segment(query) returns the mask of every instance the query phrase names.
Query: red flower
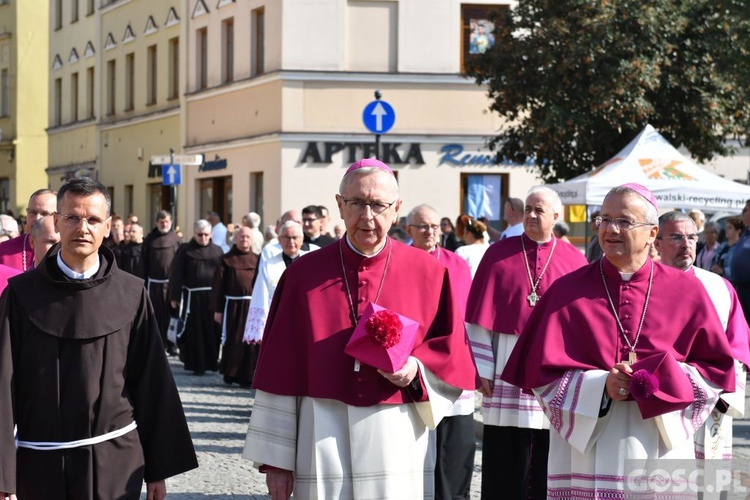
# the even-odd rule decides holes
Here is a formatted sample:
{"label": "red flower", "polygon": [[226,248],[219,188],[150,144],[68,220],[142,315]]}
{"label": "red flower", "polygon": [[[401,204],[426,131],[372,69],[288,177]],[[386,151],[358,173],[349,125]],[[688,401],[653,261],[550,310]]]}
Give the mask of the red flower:
{"label": "red flower", "polygon": [[400,342],[403,326],[397,314],[389,310],[380,310],[367,319],[365,326],[368,334],[375,343],[387,349],[394,346]]}

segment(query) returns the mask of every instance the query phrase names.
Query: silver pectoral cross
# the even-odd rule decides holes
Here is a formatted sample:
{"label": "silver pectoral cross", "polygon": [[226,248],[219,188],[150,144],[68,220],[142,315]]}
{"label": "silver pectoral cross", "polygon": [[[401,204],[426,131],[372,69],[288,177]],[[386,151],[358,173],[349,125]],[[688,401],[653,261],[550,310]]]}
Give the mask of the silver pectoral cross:
{"label": "silver pectoral cross", "polygon": [[537,292],[533,291],[527,297],[527,299],[531,307],[534,307],[536,303],[540,298],[541,297],[535,293]]}

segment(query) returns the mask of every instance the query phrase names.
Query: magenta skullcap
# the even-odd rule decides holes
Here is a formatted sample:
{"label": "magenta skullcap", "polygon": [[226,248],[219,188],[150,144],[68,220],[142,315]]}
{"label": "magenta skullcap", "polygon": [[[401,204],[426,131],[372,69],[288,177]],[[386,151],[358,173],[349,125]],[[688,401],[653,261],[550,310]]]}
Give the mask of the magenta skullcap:
{"label": "magenta skullcap", "polygon": [[377,168],[393,176],[394,174],[391,168],[381,161],[374,158],[364,158],[352,164],[347,170],[344,177],[357,170],[364,168]]}
{"label": "magenta skullcap", "polygon": [[648,201],[658,212],[658,207],[656,199],[653,194],[649,189],[642,185],[637,183],[629,183],[621,185],[621,187],[630,189],[636,192]]}

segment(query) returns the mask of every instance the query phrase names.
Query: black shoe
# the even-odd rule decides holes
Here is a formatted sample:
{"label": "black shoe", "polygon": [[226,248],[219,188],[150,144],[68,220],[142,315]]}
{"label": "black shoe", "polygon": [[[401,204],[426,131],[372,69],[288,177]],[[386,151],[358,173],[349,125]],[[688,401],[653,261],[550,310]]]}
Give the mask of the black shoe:
{"label": "black shoe", "polygon": [[173,357],[178,355],[178,351],[176,347],[174,346],[169,346],[166,350],[168,356],[172,356]]}
{"label": "black shoe", "polygon": [[237,382],[236,378],[228,376],[225,375],[223,378],[224,383],[230,385],[236,382]]}
{"label": "black shoe", "polygon": [[205,370],[194,370],[193,373],[193,375],[197,376],[201,376],[205,375]]}

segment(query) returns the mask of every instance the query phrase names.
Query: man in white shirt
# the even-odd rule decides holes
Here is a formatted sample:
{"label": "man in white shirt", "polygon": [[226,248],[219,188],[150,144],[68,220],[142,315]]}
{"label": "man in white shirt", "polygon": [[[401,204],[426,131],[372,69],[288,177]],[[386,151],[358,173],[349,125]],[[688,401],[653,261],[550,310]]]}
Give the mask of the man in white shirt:
{"label": "man in white shirt", "polygon": [[510,197],[504,202],[503,218],[508,225],[505,230],[501,233],[500,239],[504,239],[509,237],[522,235],[524,231],[523,223],[524,211],[524,201],[518,198],[514,198]]}

